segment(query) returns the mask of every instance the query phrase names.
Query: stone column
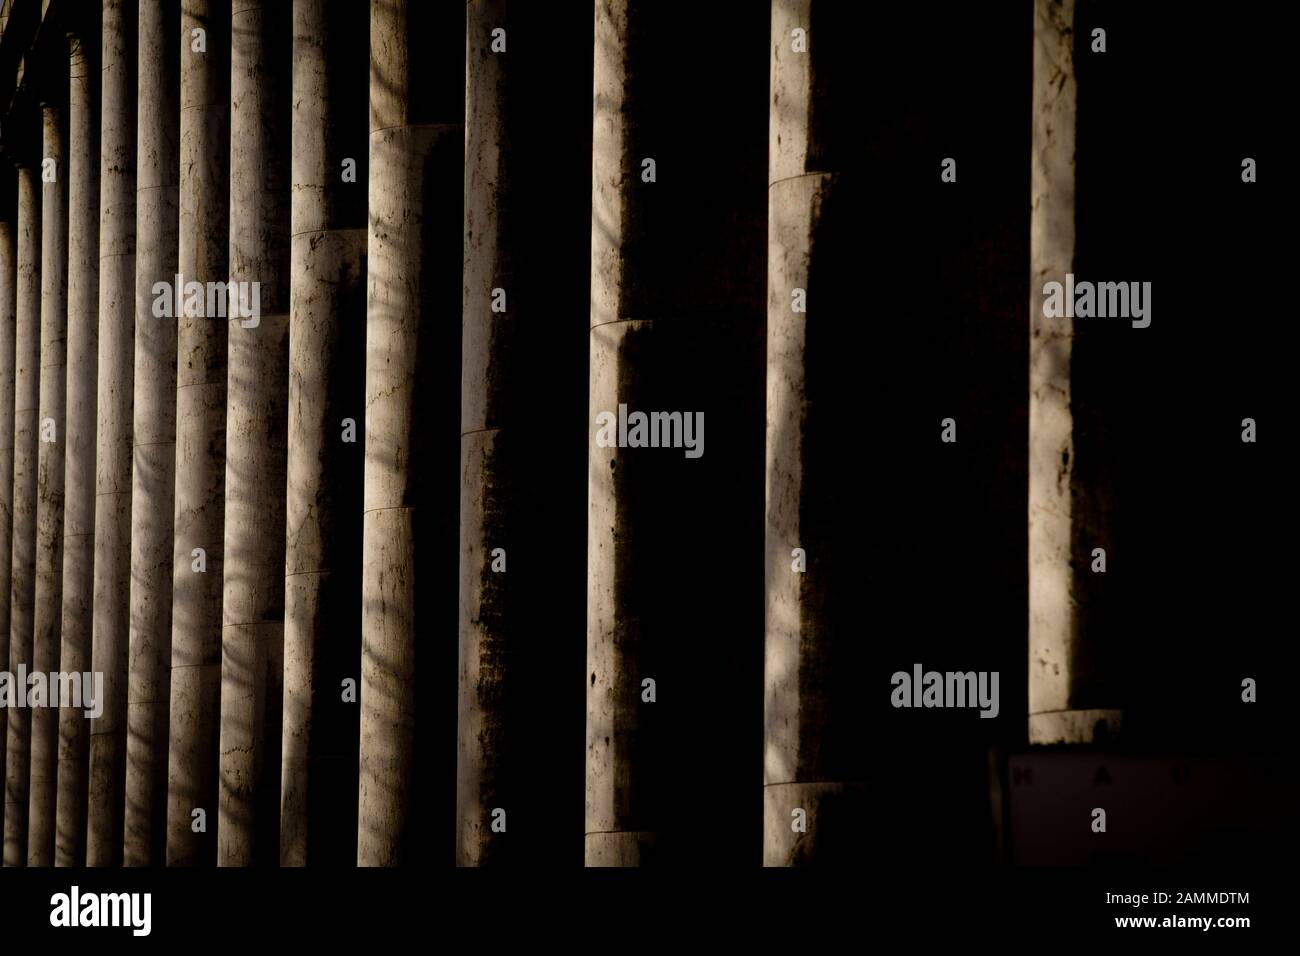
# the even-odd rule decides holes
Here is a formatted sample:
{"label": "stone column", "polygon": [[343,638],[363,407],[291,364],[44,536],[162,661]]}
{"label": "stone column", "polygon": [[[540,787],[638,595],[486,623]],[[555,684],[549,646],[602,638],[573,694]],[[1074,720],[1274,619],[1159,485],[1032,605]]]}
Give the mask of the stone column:
{"label": "stone column", "polygon": [[[511,295],[518,309],[520,290],[514,280],[517,267],[511,200],[516,198],[510,161],[520,154],[505,147],[514,104],[509,97],[508,0],[472,0],[467,6],[467,62],[464,285],[463,306],[460,537],[460,643],[456,828],[456,864],[474,866],[505,858],[514,836],[492,832],[492,814],[511,811],[510,750],[516,736],[509,722],[509,692],[514,673],[512,634],[525,641],[528,628],[511,619],[510,584],[507,559],[513,549],[518,567],[521,543],[511,532],[518,492],[507,459],[513,434],[503,419],[515,388],[524,385],[503,367],[512,356],[511,344],[520,322],[508,313]],[[506,30],[506,50],[493,50],[492,30]],[[493,309],[494,288],[507,298]],[[523,41],[516,28],[516,49]]]}
{"label": "stone column", "polygon": [[281,0],[239,0],[231,23],[230,281],[237,285],[241,309],[229,309],[224,571],[221,691],[219,865],[277,864],[279,848],[279,800],[284,618],[284,547],[288,338],[289,179],[290,7]]}
{"label": "stone column", "polygon": [[129,866],[161,865],[165,859],[173,567],[189,569],[173,561],[173,526],[177,380],[177,319],[171,314],[154,313],[155,285],[164,296],[172,294],[178,257],[179,109],[179,3],[175,0],[139,4],[138,35],[138,100],[136,209],[135,316],[131,513],[131,571],[127,714],[127,765],[123,860]]}
{"label": "stone column", "polygon": [[[458,427],[464,92],[464,5],[432,5],[412,0],[373,0],[371,5],[370,150],[362,612],[361,716],[358,862],[362,865],[396,865],[424,846],[414,832],[420,816],[440,814],[442,793],[415,794],[416,636],[453,632],[456,625],[456,438]],[[420,684],[441,676],[443,660],[435,651],[420,658]],[[421,737],[452,742],[451,720],[446,727],[428,726]]]}
{"label": "stone column", "polygon": [[[605,0],[597,5],[595,25],[589,407],[587,611],[586,863],[594,866],[758,861],[761,801],[754,785],[761,752],[761,646],[762,575],[764,174],[766,98],[744,50],[763,47],[770,25],[765,6],[709,5],[690,9],[691,30],[729,38],[703,58],[668,57],[684,7]],[[699,839],[701,793],[728,814],[711,818],[707,839]],[[725,176],[703,170],[700,156],[727,155]]]}
{"label": "stone column", "polygon": [[104,675],[102,713],[91,722],[87,843],[87,863],[92,866],[116,866],[122,864],[127,735],[127,680],[131,578],[132,422],[135,312],[137,4],[135,0],[105,0],[103,11],[99,233],[99,334],[95,492],[94,604],[92,670]]}
{"label": "stone column", "polygon": [[1081,390],[1072,319],[1044,317],[1044,284],[1065,281],[1076,260],[1075,212],[1077,93],[1074,47],[1076,41],[1074,0],[1035,0],[1033,71],[1030,254],[1029,551],[1029,740],[1031,744],[1089,743],[1119,733],[1121,716],[1113,680],[1093,657],[1098,636],[1089,632],[1088,622],[1104,576],[1091,571],[1091,548],[1106,546],[1107,500],[1086,470],[1100,453],[1096,429],[1080,428],[1076,420],[1091,398]]}
{"label": "stone column", "polygon": [[[69,36],[70,76],[68,119],[68,196],[67,387],[62,609],[60,670],[81,675],[90,670],[93,602],[98,340],[99,94],[98,30],[85,29]],[[85,716],[88,707],[62,707],[59,712],[59,730],[55,865],[85,866],[90,719]],[[83,686],[83,700],[94,691],[93,678],[90,687]]]}
{"label": "stone column", "polygon": [[[581,754],[563,741],[567,703],[542,717],[535,707],[543,688],[561,687],[585,666],[582,641],[536,641],[540,607],[552,633],[579,633],[585,617],[584,597],[586,436],[577,424],[586,412],[586,308],[590,282],[586,251],[590,241],[591,7],[540,5],[523,0],[472,0],[467,6],[466,143],[461,400],[459,741],[457,751],[456,862],[468,866],[548,860],[559,866],[578,861],[579,849],[558,822],[581,806]],[[534,81],[549,72],[547,85]]]}
{"label": "stone column", "polygon": [[766,497],[765,707],[763,863],[772,867],[854,859],[866,830],[865,782],[867,753],[860,735],[868,714],[867,699],[859,683],[866,662],[859,622],[835,612],[852,604],[852,596],[832,593],[848,579],[839,569],[854,558],[854,544],[846,532],[837,477],[843,466],[842,429],[859,410],[844,411],[835,325],[855,308],[851,284],[842,280],[863,220],[845,208],[852,198],[852,162],[843,154],[844,134],[856,119],[828,112],[848,98],[827,95],[834,85],[849,82],[854,64],[839,36],[851,34],[850,23],[832,20],[831,4],[809,0],[773,0],[769,143]]}
{"label": "stone column", "polygon": [[[14,197],[16,181],[6,166],[0,174],[0,188],[6,193],[0,200],[0,667],[8,670],[9,663],[12,548],[15,366],[16,298],[17,281],[16,216]],[[0,787],[6,774],[7,721],[0,719]],[[4,801],[0,798],[0,840],[3,834]]]}
{"label": "stone column", "polygon": [[230,18],[229,0],[185,0],[181,22],[179,273],[183,284],[202,293],[203,309],[184,309],[178,319],[177,362],[174,559],[167,837],[167,865],[195,865],[216,860],[218,736],[220,707],[227,349],[227,323],[209,312],[207,284],[228,281]]}
{"label": "stone column", "polygon": [[344,696],[344,682],[359,677],[361,543],[365,346],[368,19],[365,5],[332,0],[294,0],[293,61],[290,347],[284,654],[283,763],[280,830],[280,863],[287,866],[356,863],[358,707]]}
{"label": "stone column", "polygon": [[[65,435],[68,243],[68,178],[63,107],[44,102],[42,164],[41,328],[35,616],[31,672],[47,674],[59,670],[60,634],[62,603]],[[32,711],[28,866],[51,866],[54,862],[58,728],[58,710],[41,705]]]}
{"label": "stone column", "polygon": [[[37,500],[41,270],[41,202],[39,166],[18,166],[16,254],[13,510],[9,654],[7,670],[16,675],[19,666],[31,667],[33,642]],[[28,843],[31,710],[25,707],[7,708],[7,732],[3,861],[5,866],[25,866]]]}

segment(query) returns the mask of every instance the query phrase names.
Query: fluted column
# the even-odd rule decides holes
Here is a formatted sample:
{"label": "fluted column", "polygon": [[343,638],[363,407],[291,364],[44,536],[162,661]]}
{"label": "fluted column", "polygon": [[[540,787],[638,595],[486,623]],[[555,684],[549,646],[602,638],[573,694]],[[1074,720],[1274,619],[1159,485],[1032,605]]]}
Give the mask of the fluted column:
{"label": "fluted column", "polygon": [[284,142],[290,123],[290,7],[281,0],[237,0],[232,19],[230,214],[230,282],[240,284],[240,302],[258,306],[229,319],[220,757],[220,810],[218,864],[234,866],[278,862],[284,599],[284,546],[288,341],[289,155]]}
{"label": "fluted column", "polygon": [[179,3],[175,0],[138,4],[138,100],[136,209],[135,318],[130,556],[131,571],[127,714],[127,761],[123,860],[128,866],[161,865],[165,859],[167,795],[173,567],[181,567],[173,558],[174,468],[176,450],[177,318],[153,312],[156,282],[164,295],[172,293],[178,255],[179,175]]}
{"label": "fluted column", "polygon": [[1120,730],[1118,667],[1108,666],[1098,654],[1104,628],[1091,627],[1105,575],[1092,571],[1092,547],[1107,547],[1109,496],[1101,486],[1105,469],[1098,467],[1104,427],[1079,426],[1097,399],[1085,363],[1075,353],[1076,333],[1069,318],[1045,316],[1045,283],[1065,283],[1076,262],[1075,198],[1077,151],[1077,84],[1074,57],[1076,0],[1035,0],[1033,69],[1030,252],[1029,549],[1029,740],[1031,744],[1088,743]]}
{"label": "fluted column", "polygon": [[167,830],[167,864],[192,865],[216,861],[217,770],[220,703],[227,350],[227,322],[206,314],[207,284],[228,280],[229,57],[230,3],[226,0],[184,0],[181,19],[180,210],[178,270],[182,282],[203,284],[205,306],[200,315],[183,314],[178,318],[177,360],[174,560]]}
{"label": "fluted column", "polygon": [[[68,119],[68,198],[67,387],[62,610],[60,670],[80,674],[90,671],[94,580],[94,545],[98,327],[99,107],[98,31],[69,34],[70,76]],[[59,734],[55,865],[85,866],[86,842],[89,745],[89,707],[65,707],[59,710]],[[83,702],[94,692],[93,676],[89,687],[83,686]]]}
{"label": "fluted column", "polygon": [[[17,170],[16,290],[15,299],[15,361],[12,558],[8,670],[16,675],[20,665],[31,668],[33,643],[37,501],[41,270],[41,198],[38,167],[20,165]],[[25,707],[7,708],[7,739],[5,777],[4,866],[21,866],[26,864],[28,840],[31,728],[31,710]]]}
{"label": "fluted column", "polygon": [[87,863],[93,867],[122,864],[128,714],[127,709],[131,550],[132,422],[135,312],[137,3],[133,0],[106,0],[103,6],[99,239],[99,332],[95,498],[94,600],[92,670],[103,675],[102,713],[91,721],[87,839]]}
{"label": "fluted column", "polygon": [[[47,674],[59,670],[63,561],[66,376],[67,371],[68,177],[63,108],[53,103],[42,104],[43,139],[42,162],[41,324],[36,579],[32,671]],[[29,823],[27,859],[30,866],[49,866],[54,864],[57,759],[58,751],[58,710],[48,706],[33,707]]]}
{"label": "fluted column", "polygon": [[[361,716],[358,862],[363,865],[398,865],[421,843],[414,830],[421,817],[441,813],[445,790],[416,794],[416,641],[422,637],[421,686],[443,677],[444,661],[426,635],[453,633],[456,626],[456,439],[458,428],[464,90],[464,6],[400,0],[373,0],[371,5],[370,150],[362,612]],[[451,742],[453,731],[427,724],[420,737]],[[446,677],[455,674],[449,655]]]}
{"label": "fluted column", "polygon": [[[753,636],[761,630],[762,451],[765,97],[752,91],[744,52],[767,37],[770,17],[762,5],[705,5],[691,9],[692,32],[729,37],[704,59],[664,56],[681,26],[681,6],[601,0],[595,22],[589,403],[587,612],[586,859],[588,865],[637,865],[668,860],[756,862],[759,799],[746,768],[759,765],[761,650]],[[697,793],[712,805],[733,808],[700,839]],[[699,158],[727,155],[727,175],[705,173]]]}
{"label": "fluted column", "polygon": [[345,680],[357,681],[360,656],[360,573],[365,351],[365,312],[368,12],[363,5],[332,0],[295,0],[293,30],[292,196],[284,652],[283,761],[279,861],[286,866],[356,861],[358,706],[344,697]]}
{"label": "fluted column", "polygon": [[868,826],[865,802],[866,751],[859,736],[867,715],[866,697],[857,681],[865,665],[864,643],[854,621],[836,610],[851,607],[851,595],[834,593],[850,583],[843,566],[855,555],[841,511],[842,430],[859,411],[839,398],[843,384],[839,369],[847,341],[836,337],[837,319],[854,309],[852,284],[844,277],[862,219],[847,209],[853,185],[852,163],[842,154],[844,133],[856,120],[829,111],[849,98],[828,95],[835,84],[845,84],[854,68],[849,46],[838,39],[851,33],[850,23],[837,21],[828,0],[773,0],[772,8],[769,170],[765,618],[764,865],[806,865],[853,857]]}

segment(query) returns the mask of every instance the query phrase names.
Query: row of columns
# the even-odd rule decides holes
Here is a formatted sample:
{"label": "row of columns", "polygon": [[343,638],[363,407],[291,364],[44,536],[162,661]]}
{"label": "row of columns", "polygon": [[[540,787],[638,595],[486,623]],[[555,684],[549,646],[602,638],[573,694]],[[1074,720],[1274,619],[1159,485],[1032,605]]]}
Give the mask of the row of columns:
{"label": "row of columns", "polygon": [[[102,671],[103,713],[88,724],[76,710],[9,709],[3,755],[5,865],[404,863],[423,848],[425,806],[454,811],[456,861],[472,865],[508,858],[494,812],[542,797],[517,769],[557,744],[521,705],[520,671],[550,659],[537,645],[536,605],[565,572],[542,568],[553,528],[537,518],[553,490],[584,485],[580,474],[539,475],[534,356],[587,373],[586,534],[555,545],[586,553],[586,668],[550,672],[586,684],[585,861],[593,866],[696,857],[694,790],[721,802],[753,800],[761,767],[765,864],[812,863],[863,837],[866,764],[860,689],[832,676],[852,668],[854,637],[825,589],[827,555],[846,559],[824,478],[839,455],[832,431],[810,425],[829,387],[790,289],[802,288],[830,321],[839,310],[823,275],[851,244],[851,159],[835,151],[849,117],[826,113],[820,96],[847,68],[846,46],[816,40],[838,28],[812,0],[773,2],[770,23],[723,7],[705,14],[725,36],[740,21],[745,40],[771,38],[768,113],[725,115],[681,93],[736,84],[746,43],[726,44],[689,75],[662,48],[680,26],[680,9],[615,0],[595,3],[594,40],[567,22],[546,37],[592,59],[590,173],[565,195],[590,241],[589,322],[544,310],[546,234],[515,211],[543,207],[557,182],[529,168],[551,145],[516,138],[538,95],[512,70],[546,19],[511,0],[473,0],[464,6],[376,0],[366,7],[340,0],[105,2],[93,28],[71,34],[66,89],[43,104],[40,156],[17,166],[15,211],[0,224],[0,564],[12,586],[0,601],[10,669]],[[620,407],[704,412],[712,430],[702,460],[598,447],[594,416]],[[158,317],[154,284],[258,282],[260,315]],[[1035,390],[1031,444],[1069,440],[1068,408],[1055,391]],[[691,156],[739,148],[738,174],[710,184],[689,169]],[[1060,340],[1035,340],[1035,382],[1069,383]],[[707,575],[682,575],[681,544],[741,556]],[[453,793],[428,758],[451,739],[445,693],[459,716]],[[1069,573],[1061,542],[1030,540],[1046,575]],[[705,849],[725,860],[749,840],[739,825]],[[1053,234],[1070,211],[1045,204],[1033,221]],[[1035,268],[1060,270],[1062,254],[1035,241]],[[498,573],[496,551],[535,559]],[[745,727],[760,709],[766,733],[751,743]],[[812,555],[807,574],[791,567],[795,548]],[[789,43],[801,28],[813,37],[806,51]],[[646,156],[671,173],[645,178]],[[742,134],[758,118],[771,140]],[[456,627],[458,654],[441,650]]]}

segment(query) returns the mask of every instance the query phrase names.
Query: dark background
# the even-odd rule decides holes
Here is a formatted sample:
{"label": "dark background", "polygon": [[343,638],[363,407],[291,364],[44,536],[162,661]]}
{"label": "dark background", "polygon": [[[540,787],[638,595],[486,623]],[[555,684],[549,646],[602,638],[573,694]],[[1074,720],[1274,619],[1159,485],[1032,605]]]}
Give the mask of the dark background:
{"label": "dark background", "polygon": [[[992,862],[998,855],[993,811],[989,744],[1001,758],[1026,746],[1028,275],[1032,3],[820,4],[809,32],[845,66],[826,86],[814,122],[839,117],[834,143],[849,164],[856,243],[820,260],[819,288],[838,305],[809,335],[819,386],[817,428],[841,438],[842,455],[818,487],[843,505],[827,574],[846,664],[830,677],[847,703],[835,736],[866,770],[871,818],[846,860]],[[1114,523],[1094,622],[1096,666],[1115,680],[1126,731],[1113,748],[1163,761],[1209,755],[1243,761],[1242,788],[1223,799],[1255,804],[1245,778],[1282,783],[1281,755],[1290,743],[1288,618],[1281,616],[1294,518],[1282,459],[1294,433],[1284,369],[1295,340],[1285,287],[1290,174],[1279,144],[1285,125],[1283,26],[1268,5],[1079,2],[1078,278],[1153,283],[1151,327],[1101,319],[1076,323],[1075,413],[1097,449],[1091,479],[1108,500]],[[662,265],[663,287],[726,300],[741,331],[703,356],[665,355],[671,380],[645,386],[661,408],[707,408],[706,453],[741,462],[739,474],[675,461],[637,475],[647,512],[659,510],[666,530],[646,554],[665,639],[654,763],[674,810],[662,823],[664,862],[757,865],[761,848],[762,449],[753,399],[762,400],[769,11],[758,2],[680,5],[680,28],[646,39],[680,64],[673,81],[633,91],[648,110],[640,141],[653,144],[660,180],[637,239]],[[547,566],[529,591],[537,638],[522,655],[519,708],[534,718],[519,746],[517,861],[549,867],[582,864],[585,587],[585,472],[590,203],[590,14],[585,3],[512,25],[511,56],[534,57],[540,81],[516,92],[534,106],[511,142],[548,188],[530,190],[516,214],[535,230],[535,251],[514,286],[532,324],[518,372],[538,384],[522,494],[536,517],[524,555]],[[918,662],[933,670],[999,670],[1002,712],[895,710],[888,704],[890,674]],[[1257,816],[1257,829],[1230,841],[1214,838],[1214,819],[1190,829],[1175,861],[1257,862],[1272,855],[1274,818]],[[427,743],[422,766],[435,775],[431,861],[449,861],[452,730]],[[454,645],[438,644],[449,671],[432,703],[445,717],[454,693]],[[1107,29],[1107,53],[1089,52],[1092,25]],[[957,419],[958,444],[939,442],[940,420]],[[1241,703],[1241,678],[1259,681],[1259,703]],[[1241,159],[1257,159],[1259,183],[1241,183]],[[1243,417],[1258,421],[1258,443],[1240,442]],[[939,181],[942,158],[957,159],[957,183]]]}
{"label": "dark background", "polygon": [[[737,433],[722,431],[728,393],[708,387],[715,368],[700,361],[681,382],[708,398],[708,449],[738,444],[751,469],[734,497],[664,474],[663,514],[678,527],[721,514],[707,541],[664,536],[664,618],[681,620],[683,649],[708,639],[707,667],[669,673],[686,692],[659,695],[663,768],[679,809],[664,824],[668,875],[582,874],[587,446],[592,23],[590,3],[555,4],[511,27],[511,54],[533,64],[537,81],[516,91],[532,107],[511,142],[542,184],[517,211],[537,240],[510,300],[529,321],[518,368],[538,398],[520,455],[532,470],[518,494],[535,517],[510,566],[544,566],[520,599],[532,608],[536,638],[520,651],[518,713],[526,716],[510,837],[531,877],[439,876],[452,863],[456,648],[454,612],[421,636],[420,832],[429,867],[402,873],[110,874],[105,889],[154,889],[156,922],[187,928],[236,899],[267,926],[334,933],[437,919],[449,902],[497,927],[504,914],[540,922],[603,913],[601,942],[655,937],[656,915],[738,920],[778,933],[824,917],[869,930],[867,914],[982,909],[982,925],[1034,919],[1057,927],[1081,909],[1097,920],[1099,886],[1064,873],[990,876],[979,869],[999,858],[990,782],[1007,787],[1006,756],[1026,749],[1028,276],[1032,3],[821,4],[810,32],[852,64],[824,111],[854,118],[840,129],[856,172],[857,245],[825,268],[839,308],[810,345],[826,388],[818,427],[842,436],[843,454],[823,489],[844,504],[832,577],[849,665],[833,677],[854,704],[837,732],[865,765],[871,813],[845,879],[757,874],[761,850],[763,460],[752,401],[762,398],[769,10],[754,2],[680,5],[679,30],[655,39],[681,66],[676,82],[654,89],[662,207],[646,225],[648,241],[661,241],[665,281],[726,290],[751,332],[739,336],[726,374],[759,390],[738,399]],[[1115,520],[1098,631],[1104,670],[1122,676],[1125,735],[1115,748],[1156,760],[1224,758],[1244,768],[1224,802],[1268,806],[1292,782],[1294,627],[1289,611],[1295,520],[1288,452],[1294,441],[1293,171],[1283,148],[1295,99],[1287,61],[1295,16],[1280,5],[1080,2],[1078,276],[1153,283],[1152,326],[1080,321],[1076,396],[1105,453],[1096,479],[1109,489]],[[1240,888],[1287,857],[1294,829],[1280,814],[1260,813],[1225,841],[1213,817],[1193,822],[1171,858],[1128,861],[1207,864],[1183,888]],[[1000,671],[1001,715],[985,721],[974,711],[892,709],[889,676],[920,661],[927,669]],[[40,925],[49,908],[35,875],[4,872],[0,908]],[[691,238],[701,219],[731,228],[732,243],[707,249]],[[1091,24],[1107,29],[1107,53],[1086,52]],[[958,444],[938,441],[943,417],[957,418]],[[891,888],[867,890],[867,878],[909,872]],[[1259,703],[1242,704],[1240,681],[1257,679]],[[1240,182],[1244,156],[1257,159],[1259,183]],[[1258,443],[1239,441],[1243,417],[1258,421]],[[957,183],[939,181],[942,158],[957,159]],[[715,882],[713,866],[750,869]],[[670,394],[658,408],[691,407]],[[53,893],[72,881],[49,873]]]}

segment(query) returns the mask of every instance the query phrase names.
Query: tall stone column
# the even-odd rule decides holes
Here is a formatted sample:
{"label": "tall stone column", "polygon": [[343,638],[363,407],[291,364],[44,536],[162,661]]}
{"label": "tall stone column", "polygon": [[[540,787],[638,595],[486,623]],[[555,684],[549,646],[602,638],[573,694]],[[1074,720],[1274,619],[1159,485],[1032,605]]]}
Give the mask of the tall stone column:
{"label": "tall stone column", "polygon": [[[521,31],[508,21],[508,0],[478,0],[467,4],[467,55],[464,292],[463,303],[460,544],[460,643],[456,828],[456,864],[480,865],[504,858],[513,836],[494,839],[492,813],[509,812],[512,793],[508,783],[511,749],[518,732],[509,721],[509,693],[514,674],[511,636],[526,640],[525,630],[509,617],[513,605],[508,592],[515,576],[508,575],[509,543],[519,566],[521,541],[512,533],[512,505],[518,499],[507,457],[513,433],[503,418],[513,410],[510,389],[523,385],[503,368],[511,356],[512,337],[521,322],[508,313],[511,294],[518,308],[520,291],[513,281],[516,268],[511,200],[516,198],[510,160],[520,154],[505,148],[513,108],[509,49],[492,51],[492,30],[514,31],[518,50]],[[493,310],[494,289],[506,297],[505,312]]]}
{"label": "tall stone column", "polygon": [[1075,0],[1035,0],[1033,70],[1030,253],[1029,549],[1029,740],[1031,744],[1085,744],[1119,733],[1121,717],[1112,669],[1100,665],[1095,655],[1099,634],[1090,633],[1089,620],[1104,576],[1093,572],[1091,548],[1106,547],[1107,502],[1088,473],[1100,451],[1097,430],[1079,426],[1091,399],[1076,356],[1073,320],[1044,316],[1044,285],[1049,282],[1065,283],[1076,262],[1076,224],[1075,215],[1077,106]]}
{"label": "tall stone column", "polygon": [[[362,639],[358,862],[362,865],[397,865],[422,844],[414,830],[420,816],[439,814],[442,793],[415,793],[416,636],[454,632],[456,617],[456,467],[454,445],[458,429],[460,294],[463,168],[464,71],[464,6],[428,4],[409,0],[371,0],[371,46],[365,446],[362,596]],[[421,737],[453,745],[454,723],[448,712],[445,730],[429,718]],[[421,658],[420,684],[441,676],[443,662],[435,650]]]}
{"label": "tall stone column", "polygon": [[180,67],[180,221],[178,268],[183,284],[201,283],[204,305],[200,314],[178,316],[177,359],[174,557],[167,837],[167,865],[195,865],[215,862],[220,694],[227,368],[227,322],[209,313],[207,283],[225,283],[228,279],[230,24],[229,0],[187,0],[182,4]]}
{"label": "tall stone column", "polygon": [[[581,807],[581,757],[556,730],[575,714],[564,704],[542,717],[536,710],[538,687],[561,687],[585,666],[582,641],[536,641],[539,606],[554,633],[580,633],[585,615],[584,596],[586,435],[578,427],[586,412],[586,308],[590,282],[586,251],[590,241],[591,7],[540,5],[523,0],[472,0],[467,6],[466,143],[461,400],[459,741],[457,751],[456,862],[468,866],[549,860],[559,865],[578,862],[580,846],[567,837],[569,814]],[[547,85],[534,82],[543,71],[551,74]]]}
{"label": "tall stone column", "polygon": [[769,138],[766,495],[765,705],[763,863],[772,867],[854,859],[866,830],[865,782],[867,753],[860,738],[867,716],[867,699],[858,682],[866,660],[859,626],[836,611],[849,606],[853,596],[833,593],[848,580],[842,569],[856,551],[846,533],[837,475],[843,468],[842,428],[859,409],[844,412],[835,325],[855,308],[851,284],[844,279],[863,220],[846,207],[852,200],[853,164],[844,154],[844,133],[856,119],[831,112],[850,98],[828,94],[850,79],[855,65],[839,36],[851,34],[850,23],[835,21],[827,0],[773,0]]}
{"label": "tall stone column", "polygon": [[277,864],[279,849],[279,796],[283,659],[285,512],[289,261],[289,151],[284,147],[290,124],[291,8],[281,0],[240,0],[231,22],[230,282],[240,284],[241,315],[229,318],[220,756],[219,865]]}
{"label": "tall stone column", "polygon": [[172,294],[178,258],[179,179],[179,3],[175,0],[139,3],[138,34],[138,98],[136,210],[135,319],[130,555],[131,573],[127,708],[127,758],[123,861],[128,866],[161,865],[165,858],[166,835],[173,568],[185,567],[173,560],[174,473],[176,448],[177,354],[177,318],[154,313],[155,283],[164,295]]}
{"label": "tall stone column", "polygon": [[[31,668],[33,643],[37,507],[41,270],[41,200],[39,166],[18,165],[16,252],[13,514],[8,670],[16,676],[19,666]],[[30,785],[31,709],[25,707],[7,708],[7,731],[3,861],[5,866],[24,866],[27,860]]]}
{"label": "tall stone column", "polygon": [[94,601],[92,670],[103,675],[102,713],[91,722],[87,838],[87,863],[92,866],[114,866],[122,864],[128,717],[127,713],[131,572],[132,408],[133,400],[135,311],[137,0],[106,0],[103,6],[99,239],[99,333],[95,491]]}
{"label": "tall stone column", "polygon": [[[587,610],[586,863],[593,866],[758,861],[761,802],[751,774],[761,760],[761,648],[752,638],[762,627],[763,352],[765,91],[746,49],[763,50],[770,25],[766,8],[749,4],[692,6],[601,0],[595,18],[589,407]],[[699,35],[726,35],[729,40],[688,63],[664,55],[685,14]],[[699,792],[729,813],[710,820],[708,839],[699,840]],[[699,156],[727,155],[726,176],[703,173]]]}
{"label": "tall stone column", "polygon": [[[70,72],[68,119],[68,196],[67,387],[62,609],[60,669],[70,674],[90,671],[94,580],[94,546],[98,343],[99,93],[98,30],[87,27],[69,36]],[[85,866],[90,720],[84,714],[91,707],[64,707],[59,710],[59,730],[55,865]],[[94,689],[83,687],[83,702]]]}
{"label": "tall stone column", "polygon": [[[0,175],[0,187],[5,194],[0,200],[0,666],[7,670],[9,663],[12,550],[14,425],[16,302],[17,277],[16,214],[14,199],[16,180],[5,167]],[[0,721],[0,787],[6,774],[7,732],[6,721]],[[4,800],[0,798],[0,840],[3,834]]]}
{"label": "tall stone column", "polygon": [[[43,139],[42,162],[41,328],[36,575],[32,672],[47,674],[59,670],[63,559],[66,375],[67,369],[68,177],[63,107],[49,102],[42,104]],[[54,863],[58,729],[58,710],[48,706],[33,707],[27,865],[50,866]]]}
{"label": "tall stone column", "polygon": [[360,656],[360,578],[365,350],[368,12],[364,5],[333,0],[294,0],[293,17],[292,193],[284,649],[283,760],[280,830],[280,863],[289,867],[320,863],[353,864],[356,859],[358,708],[344,695],[345,680],[357,681]]}

